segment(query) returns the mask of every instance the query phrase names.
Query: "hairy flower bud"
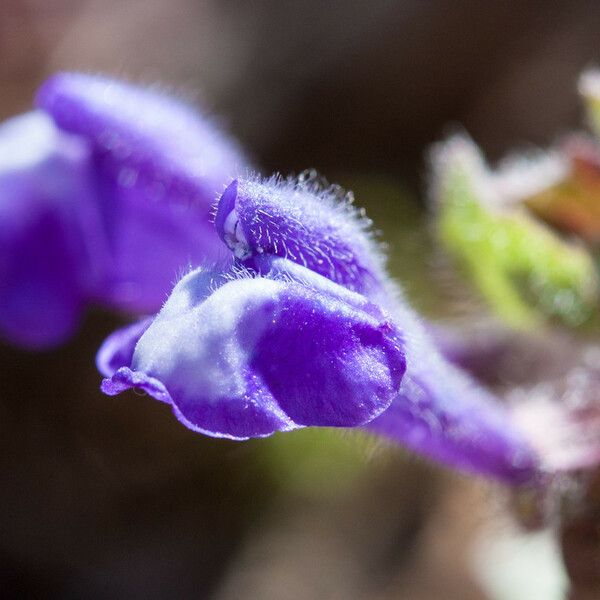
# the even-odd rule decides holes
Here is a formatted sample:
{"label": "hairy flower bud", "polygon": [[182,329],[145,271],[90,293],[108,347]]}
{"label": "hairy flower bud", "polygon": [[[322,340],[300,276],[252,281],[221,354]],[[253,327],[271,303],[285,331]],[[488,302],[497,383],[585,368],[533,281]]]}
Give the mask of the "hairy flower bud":
{"label": "hairy flower bud", "polygon": [[380,288],[385,277],[384,260],[370,230],[371,222],[345,199],[336,198],[337,187],[319,187],[303,180],[283,180],[276,177],[262,181],[253,179],[233,181],[220,197],[215,222],[219,234],[238,259],[251,267],[257,267],[256,258],[262,255],[279,256],[301,265],[350,289],[367,295]]}

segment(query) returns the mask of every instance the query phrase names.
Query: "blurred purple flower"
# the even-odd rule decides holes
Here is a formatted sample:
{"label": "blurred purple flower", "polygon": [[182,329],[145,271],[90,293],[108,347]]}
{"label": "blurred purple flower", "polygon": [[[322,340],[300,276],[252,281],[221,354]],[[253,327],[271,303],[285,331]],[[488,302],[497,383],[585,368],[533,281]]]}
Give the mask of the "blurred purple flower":
{"label": "blurred purple flower", "polygon": [[94,204],[95,196],[89,185],[88,159],[89,153],[85,143],[78,139],[62,136],[45,114],[34,112],[5,122],[0,128],[0,333],[14,343],[28,347],[42,347],[59,342],[74,331],[86,300],[87,290],[91,285],[84,228],[86,207]]}
{"label": "blurred purple flower", "polygon": [[47,81],[38,92],[38,110],[0,125],[0,335],[15,344],[31,348],[46,348],[60,343],[73,334],[85,306],[91,303],[139,314],[158,310],[182,270],[218,258],[222,248],[209,218],[210,209],[221,187],[246,167],[246,161],[238,147],[203,117],[182,103],[162,94],[100,77],[78,74],[60,74]]}
{"label": "blurred purple flower", "polygon": [[[512,420],[508,411],[492,396],[441,356],[423,325],[385,273],[383,257],[361,214],[346,203],[337,202],[338,188],[317,189],[313,184],[273,179],[232,182],[220,198],[215,223],[221,237],[254,278],[221,284],[204,272],[197,272],[180,282],[166,306],[140,338],[127,330],[108,339],[98,357],[99,368],[107,377],[102,388],[111,395],[130,387],[141,387],[157,398],[171,403],[183,424],[211,435],[244,438],[307,425],[360,426],[446,464],[517,484],[534,481],[539,473],[539,458]],[[363,328],[366,319],[375,319],[372,326],[377,333],[375,344],[367,348],[345,336],[360,323]],[[406,357],[406,370],[390,367],[388,347],[401,348]],[[128,358],[117,372],[115,356]],[[264,353],[263,331],[271,351]]]}

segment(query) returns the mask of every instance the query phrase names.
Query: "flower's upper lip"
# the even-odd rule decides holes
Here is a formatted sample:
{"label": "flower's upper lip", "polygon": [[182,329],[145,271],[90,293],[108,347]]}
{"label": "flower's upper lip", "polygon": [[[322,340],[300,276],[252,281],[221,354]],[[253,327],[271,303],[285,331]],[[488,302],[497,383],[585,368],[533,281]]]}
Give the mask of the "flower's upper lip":
{"label": "flower's upper lip", "polygon": [[215,226],[220,237],[225,241],[223,238],[224,234],[225,222],[230,213],[234,210],[238,194],[238,180],[234,179],[225,189],[219,198],[215,218]]}

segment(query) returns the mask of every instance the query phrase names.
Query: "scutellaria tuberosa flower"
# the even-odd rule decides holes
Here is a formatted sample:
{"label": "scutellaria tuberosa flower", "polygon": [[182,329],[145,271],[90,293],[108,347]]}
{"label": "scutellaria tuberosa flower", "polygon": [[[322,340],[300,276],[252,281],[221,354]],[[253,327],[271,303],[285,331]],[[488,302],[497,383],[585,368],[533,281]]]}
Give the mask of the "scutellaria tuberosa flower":
{"label": "scutellaria tuberosa flower", "polygon": [[[423,324],[385,273],[385,258],[361,214],[346,203],[340,204],[336,190],[318,189],[313,182],[275,179],[234,180],[221,196],[214,221],[221,237],[237,258],[240,271],[225,275],[227,283],[216,285],[214,274],[198,271],[181,280],[163,310],[138,339],[126,330],[108,339],[99,356],[99,368],[106,376],[102,389],[110,395],[137,386],[172,405],[176,415],[187,426],[211,435],[246,438],[305,425],[359,426],[446,464],[517,484],[534,481],[539,474],[539,458],[498,401],[441,356]],[[277,410],[306,402],[307,414],[301,418],[286,409],[280,421],[257,426],[255,414],[271,414],[275,389]],[[373,322],[369,348],[353,334],[347,343],[348,327],[364,323],[365,311]],[[263,382],[268,371],[268,384],[254,398],[247,394],[247,381]],[[220,387],[241,377],[244,383],[235,394]],[[265,361],[262,331],[276,351]],[[261,310],[248,307],[260,289]],[[117,355],[130,357],[118,370],[113,357]],[[293,289],[297,308],[286,310]],[[243,325],[249,318],[253,328],[242,335]],[[206,414],[219,414],[218,428],[213,422]],[[180,312],[172,311],[169,303],[186,308]],[[320,300],[334,294],[336,302]],[[220,313],[230,315],[226,325]],[[185,412],[180,407],[185,394]],[[322,354],[326,346],[333,354]],[[298,378],[305,384],[299,389]]]}

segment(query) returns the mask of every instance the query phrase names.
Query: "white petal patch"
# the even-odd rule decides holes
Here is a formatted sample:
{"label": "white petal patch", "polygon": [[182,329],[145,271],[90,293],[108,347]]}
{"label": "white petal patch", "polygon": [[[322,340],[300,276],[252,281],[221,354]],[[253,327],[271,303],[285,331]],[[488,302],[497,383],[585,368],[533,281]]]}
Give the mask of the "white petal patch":
{"label": "white petal patch", "polygon": [[237,211],[234,208],[229,214],[225,220],[223,228],[224,230],[224,240],[228,247],[233,251],[236,258],[243,260],[249,258],[251,255],[251,251],[247,240],[242,229]]}

